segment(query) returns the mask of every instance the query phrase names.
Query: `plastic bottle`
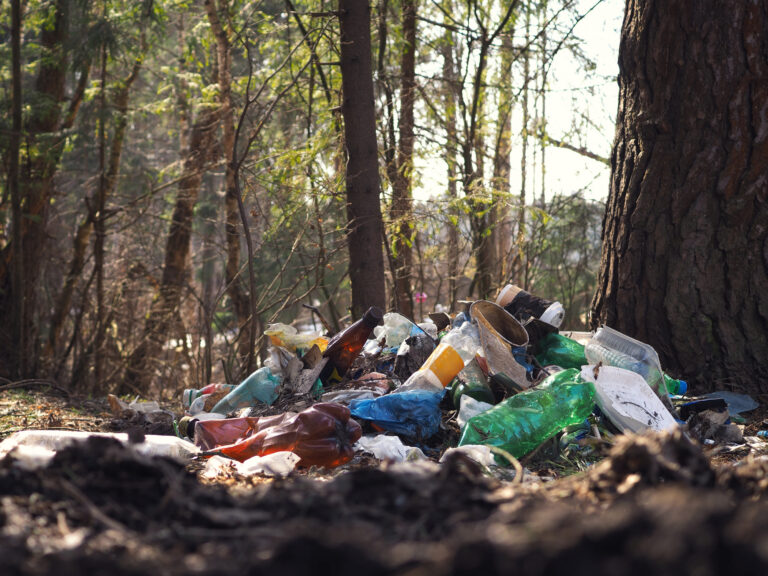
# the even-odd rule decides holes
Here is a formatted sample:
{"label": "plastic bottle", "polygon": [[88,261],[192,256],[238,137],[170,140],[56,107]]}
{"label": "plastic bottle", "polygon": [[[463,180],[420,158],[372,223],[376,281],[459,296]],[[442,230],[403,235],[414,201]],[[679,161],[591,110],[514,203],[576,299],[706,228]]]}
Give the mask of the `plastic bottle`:
{"label": "plastic bottle", "polygon": [[535,357],[541,366],[556,365],[565,369],[572,368],[578,368],[589,363],[585,355],[584,346],[573,340],[556,333],[552,333],[540,340],[537,346],[540,351]]}
{"label": "plastic bottle", "polygon": [[464,361],[458,352],[451,346],[445,342],[441,342],[427,359],[420,369],[413,373],[402,386],[397,389],[394,393],[417,390],[442,391],[456,376],[464,367]]}
{"label": "plastic bottle", "polygon": [[274,375],[268,367],[262,367],[255,371],[215,405],[211,411],[226,414],[240,408],[254,406],[258,401],[271,405],[277,398],[279,388],[282,383],[282,376]]}
{"label": "plastic bottle", "polygon": [[288,451],[296,453],[301,459],[297,465],[335,467],[348,461],[355,455],[353,446],[362,435],[362,430],[359,424],[350,418],[350,412],[347,407],[333,403],[318,403],[300,413],[288,417],[278,424],[264,428],[239,442],[219,447],[207,455],[220,454],[242,462],[254,456],[263,456],[277,452]]}
{"label": "plastic bottle", "polygon": [[329,360],[319,377],[324,386],[330,386],[341,381],[356,358],[360,353],[374,328],[382,322],[383,313],[380,308],[373,306],[366,311],[362,318],[335,336],[329,343],[323,355]]}
{"label": "plastic bottle", "polygon": [[443,338],[441,342],[449,345],[459,353],[465,365],[471,362],[482,347],[478,327],[470,322],[465,322],[459,328],[455,328],[448,332]]}
{"label": "plastic bottle", "polygon": [[225,390],[228,392],[234,389],[236,385],[217,383],[209,384],[199,389],[185,389],[182,394],[182,405],[184,409],[189,409],[194,400],[202,396],[211,394]]}
{"label": "plastic bottle", "polygon": [[608,327],[604,326],[597,330],[585,347],[585,355],[590,364],[596,364],[600,363],[626,369],[640,374],[657,394],[661,397],[667,397],[668,393],[662,374],[661,366],[656,351],[650,346],[634,339]]}
{"label": "plastic bottle", "polygon": [[401,345],[404,340],[418,332],[422,331],[420,328],[407,318],[398,313],[393,313],[384,314],[383,319],[383,325],[375,327],[373,331],[377,340],[385,339],[385,347],[391,349],[396,349]]}
{"label": "plastic bottle", "polygon": [[475,360],[473,360],[460,371],[453,383],[451,393],[454,405],[458,409],[459,409],[462,396],[466,395],[479,401],[494,404],[495,402],[495,397],[489,385],[485,375]]}
{"label": "plastic bottle", "polygon": [[581,378],[577,369],[569,369],[550,376],[538,387],[524,391],[509,398],[488,411],[470,419],[464,428],[459,445],[482,444],[500,447],[516,457],[520,457],[531,451],[566,427],[581,422],[593,411],[595,387]]}
{"label": "plastic bottle", "polygon": [[685,395],[687,391],[688,385],[685,380],[681,380],[675,379],[669,376],[665,373],[662,373],[667,390],[670,395]]}
{"label": "plastic bottle", "polygon": [[561,325],[564,318],[565,310],[560,302],[547,300],[534,295],[513,284],[508,284],[501,289],[495,303],[523,322],[532,316],[557,328]]}
{"label": "plastic bottle", "polygon": [[203,450],[210,450],[218,446],[232,444],[266,428],[280,424],[290,417],[294,416],[295,412],[287,412],[276,416],[231,418],[220,420],[201,420],[195,417],[186,416],[179,421],[178,429],[181,436],[188,438]]}

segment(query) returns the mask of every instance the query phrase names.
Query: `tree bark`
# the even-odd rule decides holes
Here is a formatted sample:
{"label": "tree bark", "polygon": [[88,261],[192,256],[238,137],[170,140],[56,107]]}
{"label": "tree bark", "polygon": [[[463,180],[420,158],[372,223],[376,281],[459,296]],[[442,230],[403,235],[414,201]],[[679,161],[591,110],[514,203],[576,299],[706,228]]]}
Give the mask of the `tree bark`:
{"label": "tree bark", "polygon": [[597,291],[592,306],[592,326],[604,323],[656,347],[665,369],[692,380],[695,390],[734,385],[748,391],[768,392],[768,212],[766,205],[768,162],[768,61],[768,5],[761,2],[724,3],[713,0],[627,0],[620,50],[620,97],[612,165],[611,189],[604,220],[603,255]]}
{"label": "tree bark", "polygon": [[[59,0],[47,8],[52,11],[51,25],[43,28],[40,38],[41,55],[34,89],[36,97],[30,100],[31,111],[24,132],[28,153],[20,169],[24,176],[19,182],[19,195],[21,221],[13,224],[19,230],[13,232],[21,241],[20,245],[12,242],[6,245],[0,254],[0,374],[32,375],[36,372],[37,356],[35,352],[36,331],[36,291],[44,260],[48,210],[53,189],[53,180],[63,148],[63,140],[60,136],[62,104],[65,99],[65,83],[68,60],[66,46],[69,24],[69,1]],[[14,323],[23,326],[23,341],[16,341],[12,334]],[[23,284],[14,284],[14,276],[19,274],[19,265],[23,268]],[[20,297],[24,300],[21,307],[15,303]]]}
{"label": "tree bark", "polygon": [[221,142],[222,152],[227,159],[225,174],[226,236],[227,258],[225,270],[227,290],[238,325],[238,357],[243,370],[251,369],[245,365],[249,356],[251,321],[250,298],[243,289],[240,277],[241,261],[241,250],[239,229],[240,217],[238,202],[238,189],[235,181],[236,176],[235,124],[231,92],[231,44],[218,13],[226,14],[228,2],[224,0],[219,3],[219,10],[213,0],[205,0],[205,7],[216,42],[219,83],[219,100],[221,108],[222,135]]}
{"label": "tree bark", "polygon": [[347,227],[350,259],[349,272],[352,290],[352,312],[354,317],[360,317],[370,305],[385,307],[384,270],[382,249],[383,227],[380,200],[380,182],[379,178],[371,59],[370,8],[367,1],[355,0],[339,0],[340,42],[343,101],[342,110],[345,126],[345,141],[348,157],[346,169]]}
{"label": "tree bark", "polygon": [[10,358],[12,368],[9,375],[22,379],[26,372],[26,355],[25,304],[24,293],[19,288],[25,285],[25,271],[23,257],[23,242],[21,229],[22,221],[22,196],[20,188],[19,167],[22,124],[22,99],[21,56],[21,9],[20,0],[12,0],[11,7],[12,14],[11,33],[12,68],[12,131],[9,144],[9,185],[12,207],[12,241],[17,249],[13,258],[11,274],[11,286],[16,287],[11,296],[11,340],[17,343],[17,347],[11,347],[18,353]]}
{"label": "tree bark", "polygon": [[399,135],[397,161],[397,170],[393,184],[391,209],[390,214],[395,225],[394,232],[395,237],[394,246],[395,273],[394,287],[398,311],[409,318],[413,318],[413,300],[412,277],[413,257],[412,238],[413,234],[412,219],[412,200],[411,196],[414,140],[415,63],[416,35],[416,0],[404,0],[402,6],[402,22],[404,41],[401,63],[401,81],[400,104]]}
{"label": "tree bark", "polygon": [[182,291],[185,281],[194,211],[204,171],[211,161],[220,117],[220,108],[209,108],[202,112],[193,126],[190,135],[190,146],[185,156],[176,202],[166,243],[164,268],[161,283],[153,300],[145,325],[143,338],[130,357],[123,385],[118,392],[146,390],[150,382],[155,360],[160,353],[178,314]]}

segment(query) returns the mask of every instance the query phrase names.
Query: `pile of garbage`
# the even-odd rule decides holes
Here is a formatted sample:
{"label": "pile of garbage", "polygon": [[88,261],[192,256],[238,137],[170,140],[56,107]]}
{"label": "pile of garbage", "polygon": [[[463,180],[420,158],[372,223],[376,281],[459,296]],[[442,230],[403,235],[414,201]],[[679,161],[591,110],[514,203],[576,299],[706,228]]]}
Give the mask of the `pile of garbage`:
{"label": "pile of garbage", "polygon": [[[362,452],[387,461],[444,460],[457,451],[487,467],[511,466],[521,474],[520,459],[559,435],[558,450],[584,453],[619,434],[675,430],[687,422],[688,433],[704,443],[743,442],[738,413],[755,408],[748,397],[723,392],[696,399],[686,398],[688,384],[664,373],[655,349],[605,325],[593,333],[559,332],[565,313],[562,304],[537,297],[512,284],[501,289],[495,302],[482,300],[464,304],[466,309],[454,315],[434,313],[422,324],[372,306],[358,321],[331,338],[319,333],[304,334],[285,324],[270,325],[264,334],[269,337],[269,360],[237,385],[217,384],[183,391],[182,403],[185,414],[180,420],[148,403],[125,403],[113,397],[110,402],[123,421],[158,426],[173,424],[178,439],[141,439],[158,454],[197,455],[206,461],[206,475],[215,476],[225,471],[243,474],[287,475],[297,467],[337,468]],[[0,444],[0,455],[27,447],[31,465],[50,461],[55,451],[74,438],[61,434],[21,433]],[[131,442],[130,437],[115,435],[120,442]]]}

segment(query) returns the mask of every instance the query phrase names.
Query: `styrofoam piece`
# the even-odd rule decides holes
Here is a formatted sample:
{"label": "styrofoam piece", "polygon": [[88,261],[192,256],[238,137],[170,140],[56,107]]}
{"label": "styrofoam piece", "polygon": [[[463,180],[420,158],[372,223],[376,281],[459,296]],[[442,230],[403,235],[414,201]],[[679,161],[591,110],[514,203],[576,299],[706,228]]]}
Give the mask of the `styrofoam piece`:
{"label": "styrofoam piece", "polygon": [[371,453],[378,459],[399,462],[425,459],[426,457],[420,449],[404,445],[401,439],[397,436],[375,435],[377,436],[364,436],[359,439],[354,448]]}
{"label": "styrofoam piece", "polygon": [[649,429],[659,431],[674,429],[677,425],[676,421],[642,376],[632,371],[610,366],[600,366],[596,374],[595,365],[582,366],[581,377],[594,384],[596,392],[595,399],[602,412],[621,430],[638,433]]}
{"label": "styrofoam piece", "polygon": [[[77,442],[83,442],[92,437],[100,437],[113,438],[124,444],[128,444],[128,435],[124,433],[100,433],[80,431],[27,430],[15,433],[0,443],[0,458],[4,457],[17,446],[33,447],[39,447],[55,452],[73,444]],[[166,456],[181,459],[185,459],[199,453],[199,448],[190,442],[174,436],[152,435],[146,435],[144,442],[130,445],[138,452],[150,456]]]}

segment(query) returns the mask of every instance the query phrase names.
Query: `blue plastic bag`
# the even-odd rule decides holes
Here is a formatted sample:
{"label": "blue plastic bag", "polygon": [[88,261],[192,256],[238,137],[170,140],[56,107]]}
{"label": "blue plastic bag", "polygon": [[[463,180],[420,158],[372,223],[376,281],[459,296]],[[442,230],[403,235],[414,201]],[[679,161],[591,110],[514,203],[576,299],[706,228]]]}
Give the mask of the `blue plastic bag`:
{"label": "blue plastic bag", "polygon": [[372,422],[384,429],[407,437],[427,439],[437,433],[441,419],[441,413],[439,405],[445,393],[444,389],[438,392],[422,390],[414,390],[401,393],[393,393],[373,399],[357,400],[352,401],[349,406],[352,416]]}

